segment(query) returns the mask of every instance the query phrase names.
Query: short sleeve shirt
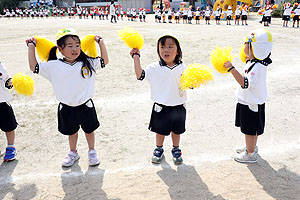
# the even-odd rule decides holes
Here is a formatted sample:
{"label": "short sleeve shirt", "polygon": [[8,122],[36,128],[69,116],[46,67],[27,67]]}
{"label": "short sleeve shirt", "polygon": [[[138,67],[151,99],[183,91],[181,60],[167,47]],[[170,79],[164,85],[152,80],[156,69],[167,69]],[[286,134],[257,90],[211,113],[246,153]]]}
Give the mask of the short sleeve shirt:
{"label": "short sleeve shirt", "polygon": [[174,106],[183,104],[186,102],[187,98],[186,92],[180,90],[180,78],[186,67],[183,63],[177,64],[171,68],[172,67],[161,65],[158,61],[149,65],[145,70],[145,78],[150,82],[151,88],[151,98],[154,102],[168,106]]}
{"label": "short sleeve shirt", "polygon": [[[78,61],[71,64],[62,60],[53,60],[51,61],[39,63],[39,74],[41,75],[51,82],[55,94],[58,101],[59,101],[70,106],[76,106],[80,105],[84,103],[88,100],[93,97],[94,93],[95,77],[95,72],[93,71],[91,77],[89,70],[86,66],[84,68],[82,62]],[[104,63],[102,58],[98,58],[96,59],[89,59],[91,65],[96,71],[99,67],[99,66],[103,67]],[[83,72],[84,77],[83,77],[81,72]]]}
{"label": "short sleeve shirt", "polygon": [[1,63],[0,64],[0,103],[4,102],[8,102],[8,101],[12,100],[12,96],[9,91],[5,86],[6,80],[7,82],[10,77],[7,71]]}

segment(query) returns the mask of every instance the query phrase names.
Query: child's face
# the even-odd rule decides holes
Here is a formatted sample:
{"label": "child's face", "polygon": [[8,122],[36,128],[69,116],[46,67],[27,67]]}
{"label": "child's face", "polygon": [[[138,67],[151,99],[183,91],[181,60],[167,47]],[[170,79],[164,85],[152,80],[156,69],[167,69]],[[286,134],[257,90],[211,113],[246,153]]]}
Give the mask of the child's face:
{"label": "child's face", "polygon": [[78,38],[69,36],[69,37],[66,38],[65,42],[65,46],[63,48],[58,46],[58,48],[65,58],[70,62],[74,62],[80,54],[81,50],[80,44],[80,40]]}
{"label": "child's face", "polygon": [[174,64],[175,62],[175,58],[177,54],[178,56],[177,48],[176,44],[174,40],[170,38],[167,38],[164,45],[160,42],[159,45],[159,54],[162,59],[163,59],[166,64],[170,66]]}

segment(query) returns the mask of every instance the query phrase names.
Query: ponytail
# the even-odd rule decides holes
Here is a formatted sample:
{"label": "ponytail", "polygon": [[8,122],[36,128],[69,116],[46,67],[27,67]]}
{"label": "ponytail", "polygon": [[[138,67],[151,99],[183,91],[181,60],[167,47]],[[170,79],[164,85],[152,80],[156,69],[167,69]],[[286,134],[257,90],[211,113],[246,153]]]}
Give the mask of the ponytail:
{"label": "ponytail", "polygon": [[53,60],[57,60],[56,51],[57,53],[57,46],[55,46],[51,48],[49,55],[48,61]]}

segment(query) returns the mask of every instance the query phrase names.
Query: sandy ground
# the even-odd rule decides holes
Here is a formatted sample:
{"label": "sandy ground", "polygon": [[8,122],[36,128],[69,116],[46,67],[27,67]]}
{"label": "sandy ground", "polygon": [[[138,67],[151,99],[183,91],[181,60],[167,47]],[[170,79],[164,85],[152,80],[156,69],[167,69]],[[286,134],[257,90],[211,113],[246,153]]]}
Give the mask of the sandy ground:
{"label": "sandy ground", "polygon": [[[268,29],[272,32],[274,44],[272,55],[273,63],[268,70],[268,99],[266,105],[266,125],[265,134],[258,139],[260,157],[257,164],[240,164],[233,161],[234,148],[244,144],[244,137],[234,125],[235,99],[234,95],[237,84],[231,75],[222,75],[214,71],[215,82],[201,88],[188,91],[186,133],[182,135],[181,147],[183,152],[184,164],[177,166],[173,165],[171,153],[171,138],[165,138],[165,158],[161,165],[153,165],[150,161],[155,143],[155,135],[147,129],[152,106],[148,81],[140,82],[136,80],[133,68],[133,62],[129,54],[130,49],[117,37],[117,31],[125,26],[133,26],[144,36],[145,44],[141,52],[141,62],[144,67],[157,60],[156,41],[161,33],[170,32],[176,34],[180,40],[183,53],[183,60],[186,64],[199,63],[211,66],[209,59],[210,52],[216,45],[223,46],[229,45],[233,47],[233,53],[237,55],[233,62],[240,71],[244,65],[239,58],[239,50],[242,39],[250,30],[261,27],[258,16],[250,15],[249,26],[226,26],[224,20],[220,26],[213,25],[207,26],[201,20],[201,25],[154,24],[154,15],[149,15],[146,23],[121,21],[116,24],[111,24],[107,21],[70,19],[0,19],[0,59],[12,75],[18,72],[30,74],[36,82],[35,92],[32,98],[15,95],[12,103],[19,125],[16,131],[16,145],[18,152],[17,161],[7,163],[0,163],[0,199],[143,199],[299,199],[300,189],[300,140],[299,136],[300,80],[300,29],[283,28],[281,19],[272,19],[272,24]],[[88,34],[98,34],[103,36],[107,46],[110,62],[105,69],[98,71],[94,99],[101,126],[96,132],[96,148],[102,163],[97,167],[88,167],[87,145],[83,132],[80,132],[78,147],[81,158],[73,167],[67,169],[60,166],[68,150],[68,139],[57,131],[57,102],[49,82],[40,76],[31,74],[28,68],[25,39],[37,34],[55,41],[56,31],[63,27],[75,28],[81,36]],[[4,152],[6,144],[5,134],[0,134],[0,149]]]}

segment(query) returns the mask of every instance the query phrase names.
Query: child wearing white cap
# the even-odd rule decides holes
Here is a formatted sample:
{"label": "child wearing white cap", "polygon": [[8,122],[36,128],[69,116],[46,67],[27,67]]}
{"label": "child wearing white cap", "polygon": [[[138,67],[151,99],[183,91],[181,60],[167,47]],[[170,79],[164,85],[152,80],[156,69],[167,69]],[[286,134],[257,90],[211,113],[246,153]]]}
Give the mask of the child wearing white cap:
{"label": "child wearing white cap", "polygon": [[230,21],[232,20],[232,13],[233,15],[232,7],[230,6],[228,6],[228,10],[226,12],[226,17],[227,25],[231,25]]}
{"label": "child wearing white cap", "polygon": [[236,116],[235,125],[240,128],[241,131],[245,136],[246,147],[238,148],[237,153],[234,158],[237,162],[248,163],[253,163],[257,162],[257,157],[258,151],[257,142],[258,136],[264,133],[265,119],[265,103],[267,96],[266,78],[267,70],[267,66],[272,63],[270,56],[272,48],[272,35],[267,29],[258,29],[249,33],[244,40],[245,44],[244,52],[245,52],[247,62],[246,63],[244,75],[240,74],[233,66],[231,62],[227,61],[224,65],[233,76],[240,86],[237,90],[237,97],[238,101],[236,109]]}
{"label": "child wearing white cap", "polygon": [[235,25],[239,25],[239,21],[241,16],[241,11],[239,5],[237,5],[237,7],[235,11]]}

